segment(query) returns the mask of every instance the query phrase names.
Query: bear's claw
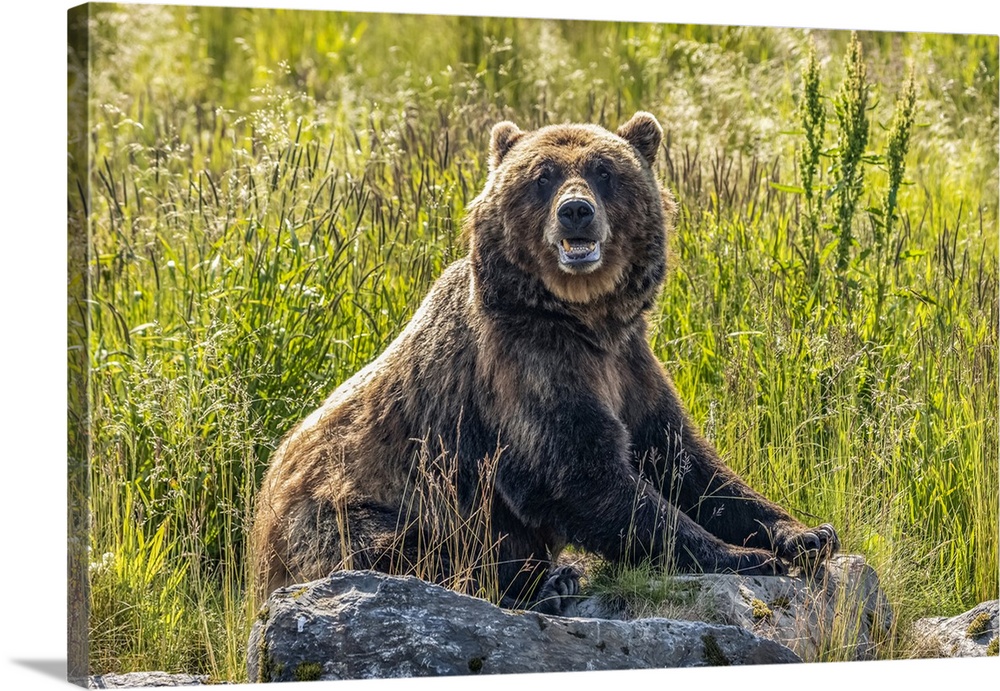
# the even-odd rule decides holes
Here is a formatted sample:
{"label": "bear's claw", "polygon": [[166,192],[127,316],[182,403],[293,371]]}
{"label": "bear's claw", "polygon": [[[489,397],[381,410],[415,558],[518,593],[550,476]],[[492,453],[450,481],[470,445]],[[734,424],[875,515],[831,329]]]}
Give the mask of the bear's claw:
{"label": "bear's claw", "polygon": [[803,566],[811,565],[830,556],[839,550],[840,542],[836,532],[832,525],[827,523],[820,526],[802,531],[786,539],[779,552],[780,557]]}

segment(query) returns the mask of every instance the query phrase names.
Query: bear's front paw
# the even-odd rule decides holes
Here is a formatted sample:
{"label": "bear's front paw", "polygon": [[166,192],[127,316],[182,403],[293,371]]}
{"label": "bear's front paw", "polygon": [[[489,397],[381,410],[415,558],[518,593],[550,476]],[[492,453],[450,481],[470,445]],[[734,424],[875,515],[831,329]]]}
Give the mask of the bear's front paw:
{"label": "bear's front paw", "polygon": [[743,549],[736,554],[736,563],[734,570],[738,575],[778,576],[787,574],[787,567],[777,556],[765,550],[755,549]]}
{"label": "bear's front paw", "polygon": [[823,524],[817,527],[801,530],[789,535],[780,541],[777,552],[780,557],[801,566],[811,566],[827,558],[839,550],[840,544],[836,531],[831,524]]}
{"label": "bear's front paw", "polygon": [[531,609],[544,614],[560,615],[580,592],[580,580],[583,573],[574,566],[566,565],[550,570],[546,580],[540,589],[537,597]]}

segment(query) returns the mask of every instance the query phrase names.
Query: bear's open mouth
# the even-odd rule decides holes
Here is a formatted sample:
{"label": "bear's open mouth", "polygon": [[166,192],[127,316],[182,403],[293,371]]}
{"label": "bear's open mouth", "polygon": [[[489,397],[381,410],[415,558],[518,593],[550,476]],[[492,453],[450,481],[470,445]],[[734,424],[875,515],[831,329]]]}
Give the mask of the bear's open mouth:
{"label": "bear's open mouth", "polygon": [[601,242],[576,238],[567,238],[562,240],[558,247],[560,262],[565,265],[575,266],[578,265],[590,264],[598,261],[601,257]]}

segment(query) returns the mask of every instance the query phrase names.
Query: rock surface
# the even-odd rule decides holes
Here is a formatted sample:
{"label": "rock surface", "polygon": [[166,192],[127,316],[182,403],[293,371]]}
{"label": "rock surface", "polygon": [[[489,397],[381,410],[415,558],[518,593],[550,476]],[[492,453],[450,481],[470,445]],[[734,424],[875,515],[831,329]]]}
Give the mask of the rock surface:
{"label": "rock surface", "polygon": [[107,674],[91,676],[87,678],[87,688],[94,689],[114,689],[144,687],[168,687],[205,685],[208,681],[208,676],[184,674],[171,674],[159,671],[151,672],[137,672],[122,674]]}
{"label": "rock surface", "polygon": [[1000,600],[985,601],[966,612],[950,618],[938,617],[923,618],[916,621],[913,626],[914,637],[918,640],[923,652],[928,656],[937,657],[986,657],[989,644],[1000,635]]}
{"label": "rock surface", "polygon": [[394,577],[367,571],[344,571],[313,583],[281,589],[272,594],[253,626],[248,647],[248,674],[250,681],[287,681],[627,669],[739,664],[769,664],[801,661],[790,649],[735,626],[659,619],[623,621],[551,617],[532,612],[508,612],[480,599],[468,597],[411,577]]}
{"label": "rock surface", "polygon": [[620,619],[654,616],[735,625],[791,648],[805,661],[870,659],[876,656],[878,645],[890,634],[893,618],[891,607],[880,587],[877,575],[860,555],[838,555],[829,560],[810,576],[770,577],[714,574],[673,576],[650,581],[648,590],[633,597],[597,597],[581,601],[569,614],[579,616]]}

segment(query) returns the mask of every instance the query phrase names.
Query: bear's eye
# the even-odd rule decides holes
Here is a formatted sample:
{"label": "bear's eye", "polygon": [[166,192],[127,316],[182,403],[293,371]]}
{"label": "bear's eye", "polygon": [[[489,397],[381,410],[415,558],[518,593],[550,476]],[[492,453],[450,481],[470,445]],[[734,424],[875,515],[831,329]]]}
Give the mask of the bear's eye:
{"label": "bear's eye", "polygon": [[601,167],[597,170],[597,174],[600,181],[604,182],[608,182],[611,178],[611,174],[609,170],[605,167]]}
{"label": "bear's eye", "polygon": [[537,179],[537,183],[538,187],[543,188],[549,184],[549,177],[547,173],[542,173]]}

